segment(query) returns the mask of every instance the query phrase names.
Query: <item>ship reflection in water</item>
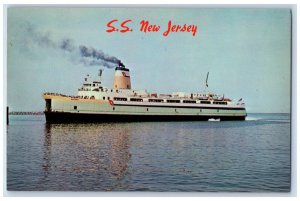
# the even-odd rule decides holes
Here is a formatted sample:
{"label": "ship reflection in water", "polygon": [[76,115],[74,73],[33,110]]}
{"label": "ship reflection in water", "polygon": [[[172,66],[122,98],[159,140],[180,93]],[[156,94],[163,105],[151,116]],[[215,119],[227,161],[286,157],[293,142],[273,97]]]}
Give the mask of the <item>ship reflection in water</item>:
{"label": "ship reflection in water", "polygon": [[[127,164],[130,159],[129,146],[129,141],[130,129],[124,124],[120,124],[117,130],[114,124],[70,124],[66,125],[62,124],[45,124],[45,129],[43,165],[43,181],[48,181],[42,184],[46,190],[70,190],[74,189],[78,190],[78,186],[82,190],[112,190],[112,188],[118,188],[118,185],[122,185],[120,182],[124,177],[128,167]],[[59,181],[63,181],[60,185]]]}

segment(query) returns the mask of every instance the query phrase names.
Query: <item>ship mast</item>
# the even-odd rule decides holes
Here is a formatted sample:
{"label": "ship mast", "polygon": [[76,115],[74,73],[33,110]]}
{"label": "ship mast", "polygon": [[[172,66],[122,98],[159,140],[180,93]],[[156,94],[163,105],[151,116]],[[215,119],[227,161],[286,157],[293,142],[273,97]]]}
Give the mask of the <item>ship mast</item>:
{"label": "ship mast", "polygon": [[105,70],[103,69],[99,69],[99,72],[98,77],[99,75],[100,85],[101,83],[102,77],[101,79],[102,75],[102,72]]}

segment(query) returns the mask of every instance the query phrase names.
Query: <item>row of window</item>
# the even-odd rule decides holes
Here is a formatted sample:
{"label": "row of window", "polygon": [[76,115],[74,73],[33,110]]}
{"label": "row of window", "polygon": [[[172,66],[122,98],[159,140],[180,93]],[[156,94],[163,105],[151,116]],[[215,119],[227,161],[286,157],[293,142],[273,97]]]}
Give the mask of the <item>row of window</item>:
{"label": "row of window", "polygon": [[[98,87],[100,88],[95,88],[91,91],[96,91],[106,92],[110,91],[107,89],[103,89],[103,87]],[[90,91],[92,90],[88,88],[81,88],[77,90],[82,91]],[[115,90],[111,89],[110,92],[114,92],[119,93],[119,90],[118,89],[114,91]],[[89,85],[91,85],[90,83]]]}
{"label": "row of window", "polygon": [[162,99],[148,99],[149,102],[164,102],[164,100]]}
{"label": "row of window", "polygon": [[143,99],[137,98],[130,98],[130,101],[143,102]]}
{"label": "row of window", "polygon": [[[78,109],[77,106],[74,106],[74,110],[77,110]],[[176,108],[175,110],[176,114],[178,112]],[[147,111],[149,111],[149,108],[146,108]],[[113,107],[113,110],[115,110],[115,107]],[[202,112],[202,109],[200,109],[200,112]],[[219,112],[219,109],[216,111]]]}
{"label": "row of window", "polygon": [[190,100],[183,100],[183,103],[196,103],[196,101]]}
{"label": "row of window", "polygon": [[[227,105],[227,102],[225,101],[214,101],[213,104],[226,105]],[[114,100],[117,101],[127,101],[127,98],[119,97],[114,97]],[[148,99],[149,102],[164,102],[164,100],[162,99]],[[130,101],[141,102],[143,102],[143,99],[139,98],[130,98]],[[166,100],[168,104],[169,103],[180,103],[180,100]],[[95,99],[95,97],[94,96],[88,97],[90,96],[80,96],[80,98],[85,99]],[[196,103],[196,101],[194,100],[183,100],[183,103]],[[209,101],[200,101],[201,104],[211,104],[211,102]],[[110,100],[110,97],[103,97],[103,100]]]}
{"label": "row of window", "polygon": [[167,100],[168,103],[180,103],[180,100]]}
{"label": "row of window", "polygon": [[[118,97],[114,97],[114,100],[117,101],[127,101],[127,98]],[[149,102],[164,102],[164,100],[162,99],[148,99]],[[130,101],[141,102],[143,102],[143,99],[139,98],[130,98]],[[213,104],[227,105],[227,102],[221,101],[214,101]],[[194,100],[183,100],[183,103],[196,103],[196,101]],[[168,103],[180,103],[180,100],[167,100]],[[200,101],[201,104],[211,104],[211,102],[209,101]],[[103,100],[105,100],[105,97],[103,97]],[[109,98],[108,96],[108,100],[110,100]]]}
{"label": "row of window", "polygon": [[93,86],[94,87],[99,85],[100,84],[102,83],[100,82],[98,82],[94,81],[93,84],[85,83],[84,82],[83,86]]}
{"label": "row of window", "polygon": [[95,99],[95,97],[93,96],[77,96],[77,98],[84,99]]}
{"label": "row of window", "polygon": [[211,104],[211,102],[209,101],[200,101],[201,104]]}
{"label": "row of window", "polygon": [[[114,92],[113,88],[112,90],[111,88],[110,92]],[[102,93],[104,91],[103,87],[101,90]],[[106,92],[108,92],[108,89],[105,89],[105,93]],[[116,90],[114,91],[117,93],[120,91]]]}
{"label": "row of window", "polygon": [[114,97],[114,100],[119,101],[127,101],[127,98]]}
{"label": "row of window", "polygon": [[227,105],[227,102],[221,101],[216,102],[218,101],[214,101],[213,104],[216,104]]}

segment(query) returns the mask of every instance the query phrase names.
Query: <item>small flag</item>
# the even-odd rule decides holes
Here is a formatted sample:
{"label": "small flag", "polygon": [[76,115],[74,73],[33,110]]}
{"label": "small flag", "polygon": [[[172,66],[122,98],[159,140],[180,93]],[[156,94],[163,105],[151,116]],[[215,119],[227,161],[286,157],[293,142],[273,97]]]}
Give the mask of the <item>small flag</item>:
{"label": "small flag", "polygon": [[109,100],[109,104],[112,105],[114,105],[114,102],[111,100]]}

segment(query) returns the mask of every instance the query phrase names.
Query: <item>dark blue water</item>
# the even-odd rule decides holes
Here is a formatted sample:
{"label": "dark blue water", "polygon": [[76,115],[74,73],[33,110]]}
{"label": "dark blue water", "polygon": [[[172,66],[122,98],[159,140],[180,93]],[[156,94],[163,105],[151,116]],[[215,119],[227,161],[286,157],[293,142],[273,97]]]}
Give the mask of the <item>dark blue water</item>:
{"label": "dark blue water", "polygon": [[290,114],[249,114],[247,121],[225,122],[191,122],[123,123],[87,124],[59,124],[47,125],[43,116],[11,116],[7,134],[7,190],[12,191],[164,191],[247,192],[290,192]]}

